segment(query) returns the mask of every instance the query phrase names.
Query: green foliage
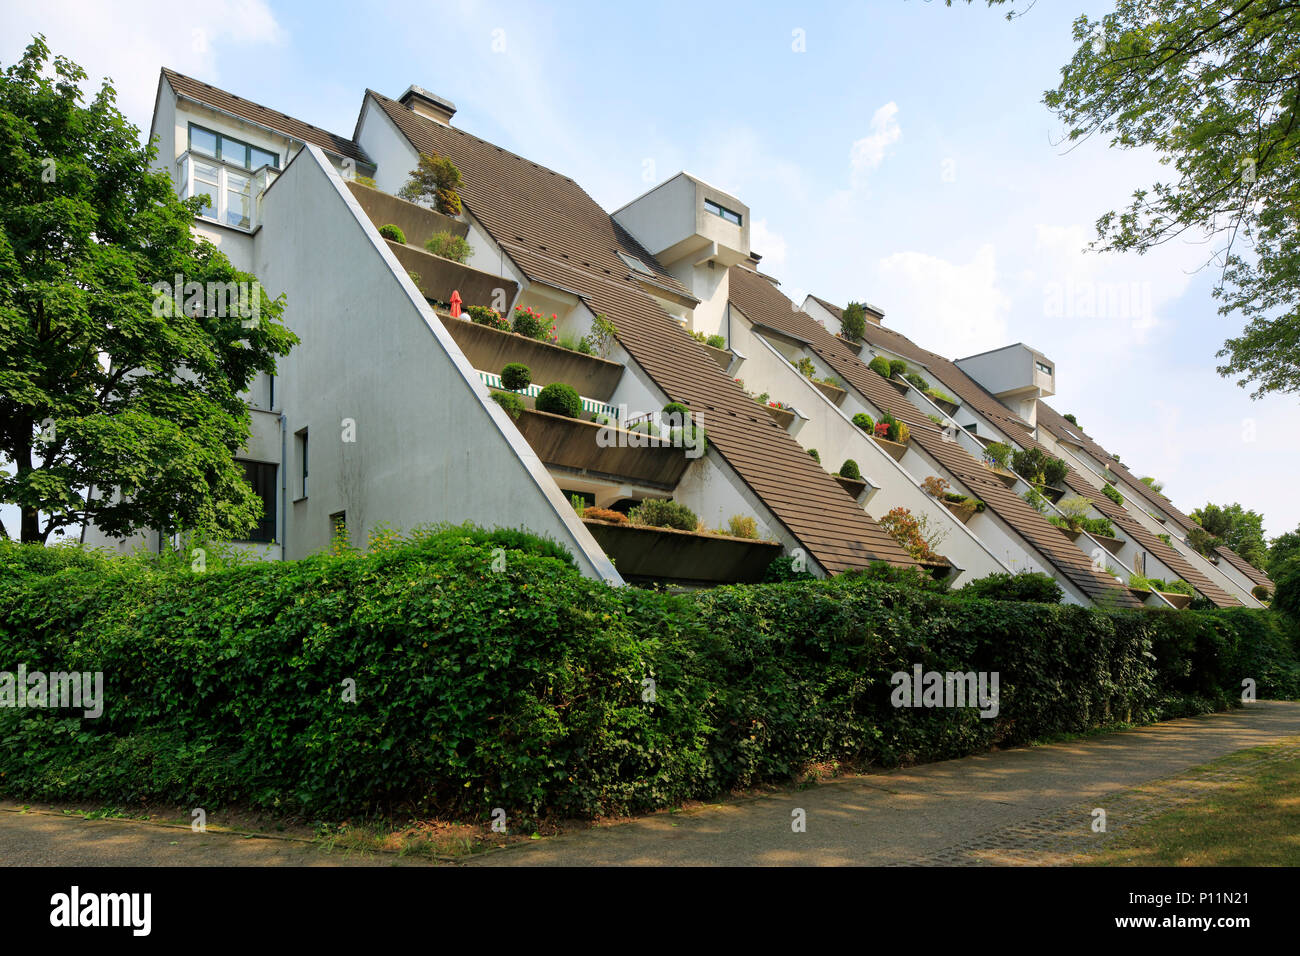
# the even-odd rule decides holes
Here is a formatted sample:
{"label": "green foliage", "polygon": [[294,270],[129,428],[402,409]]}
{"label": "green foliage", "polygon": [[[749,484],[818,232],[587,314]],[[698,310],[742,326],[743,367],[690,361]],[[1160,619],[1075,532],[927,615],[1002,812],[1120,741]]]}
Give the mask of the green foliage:
{"label": "green foliage", "polygon": [[868,367],[873,371],[885,378],[889,378],[891,373],[890,363],[889,360],[882,356],[876,356],[868,363]]}
{"label": "green foliage", "polygon": [[1041,514],[1046,514],[1048,507],[1048,500],[1037,487],[1031,486],[1027,491],[1023,493],[1022,498],[1032,507]]}
{"label": "green foliage", "polygon": [[527,388],[531,383],[531,372],[528,366],[521,363],[509,363],[502,368],[500,375],[501,381],[504,388],[511,391],[521,391]]}
{"label": "green foliage", "polygon": [[889,361],[890,376],[892,377],[905,375],[910,370],[907,362],[901,359],[895,359]]}
{"label": "green foliage", "polygon": [[476,305],[466,306],[465,311],[474,323],[487,326],[502,331],[510,331],[510,324],[501,314],[490,308]]}
{"label": "green foliage", "polygon": [[850,302],[841,312],[841,334],[850,341],[857,342],[861,341],[865,333],[865,327],[866,323],[864,306],[857,302]]}
{"label": "green foliage", "polygon": [[805,570],[796,570],[796,559],[787,555],[783,555],[774,559],[769,565],[765,572],[763,579],[764,583],[781,583],[794,581],[817,580],[814,575]]}
{"label": "green foliage", "polygon": [[956,398],[944,391],[936,387],[930,387],[923,390],[925,394],[935,402],[943,402],[953,405],[958,405],[960,404]]}
{"label": "green foliage", "polygon": [[1046,454],[1039,448],[1035,447],[1025,450],[1014,451],[1011,458],[1011,469],[1032,483],[1052,485],[1057,485],[1064,481],[1068,473],[1068,467],[1064,460]]}
{"label": "green foliage", "polygon": [[806,356],[801,356],[795,366],[796,370],[809,379],[816,377],[816,367],[812,360]]}
{"label": "green foliage", "polygon": [[1083,530],[1092,535],[1099,535],[1111,538],[1115,538],[1116,534],[1115,530],[1110,520],[1106,517],[1094,518],[1085,517],[1080,519],[1080,524]]}
{"label": "green foliage", "polygon": [[930,389],[930,385],[926,379],[920,373],[912,372],[905,373],[905,379],[916,388],[924,394]]}
{"label": "green foliage", "polygon": [[1036,572],[1021,571],[1015,574],[996,573],[972,581],[953,593],[964,600],[977,598],[998,601],[1013,601],[1049,604],[1059,604],[1064,595],[1060,585],[1050,576]]}
{"label": "green foliage", "polygon": [[852,418],[852,423],[857,427],[871,435],[874,430],[874,423],[870,415],[863,413],[855,413]]}
{"label": "green foliage", "polygon": [[1300,625],[1300,556],[1293,556],[1286,559],[1272,569],[1270,576],[1274,582],[1275,588],[1272,606],[1288,614]]}
{"label": "green foliage", "polygon": [[542,388],[535,400],[535,408],[539,411],[575,418],[581,414],[582,409],[581,398],[573,387],[563,383],[553,383]]}
{"label": "green foliage", "polygon": [[[880,766],[955,757],[1052,735],[1200,712],[1238,700],[1244,674],[1265,698],[1300,695],[1292,621],[1272,610],[1106,612],[1023,600],[1047,589],[1021,580],[981,586],[1004,600],[980,600],[969,585],[949,597],[910,570],[879,566],[827,581],[807,580],[788,556],[774,561],[768,573],[789,583],[715,588],[687,596],[608,586],[581,576],[561,546],[519,530],[488,530],[440,527],[357,552],[207,571],[0,541],[0,660],[34,670],[102,671],[105,714],[89,722],[55,709],[0,708],[0,777],[7,799],[243,806],[325,820],[354,819],[396,807],[414,813],[480,821],[498,805],[522,820],[636,813],[792,777],[820,761]],[[974,708],[899,709],[891,701],[892,675],[914,667],[942,672],[998,672],[999,714],[984,720]],[[641,700],[642,679],[657,681],[653,707]]]}
{"label": "green foliage", "polygon": [[838,473],[842,477],[855,480],[861,480],[861,475],[859,466],[854,459],[847,459],[841,466]]}
{"label": "green foliage", "polygon": [[1124,501],[1122,494],[1111,484],[1104,484],[1101,489],[1104,495],[1117,505],[1123,505]]}
{"label": "green foliage", "polygon": [[1062,417],[1069,422],[1077,428],[1078,424],[1076,417],[1071,413],[1067,413]]}
{"label": "green foliage", "polygon": [[548,318],[544,314],[529,307],[516,306],[511,329],[517,334],[536,339],[549,339],[554,329],[554,315]]}
{"label": "green foliage", "polygon": [[721,334],[712,334],[707,337],[706,344],[713,348],[724,350],[726,349],[726,340]]}
{"label": "green foliage", "polygon": [[463,264],[471,252],[471,247],[467,240],[444,230],[432,235],[425,243],[425,249],[432,254]]}
{"label": "green foliage", "polygon": [[1296,531],[1283,533],[1270,542],[1267,558],[1267,570],[1271,573],[1274,568],[1278,567],[1290,557],[1300,554],[1300,526]]}
{"label": "green foliage", "polygon": [[594,317],[591,329],[585,337],[598,357],[609,359],[617,343],[617,330],[613,322],[603,315],[598,314]]}
{"label": "green foliage", "polygon": [[850,582],[866,580],[882,582],[894,586],[941,594],[949,593],[951,586],[946,578],[937,580],[923,568],[914,565],[904,566],[896,566],[883,561],[872,561],[865,569],[859,568],[851,569],[840,574],[836,580],[843,582]]}
{"label": "green foliage", "polygon": [[985,460],[991,465],[1004,470],[1009,470],[1013,451],[1010,445],[1000,442],[991,442],[985,449]]}
{"label": "green foliage", "polygon": [[1122,0],[1101,20],[1082,15],[1074,23],[1075,54],[1062,70],[1060,86],[1044,97],[1075,141],[1096,135],[1121,148],[1152,152],[1174,175],[1135,191],[1126,210],[1106,212],[1097,222],[1097,250],[1141,253],[1188,232],[1202,233],[1213,245],[1216,283],[1213,292],[1224,315],[1236,312],[1248,321],[1242,335],[1228,339],[1218,356],[1228,358],[1219,373],[1256,386],[1252,396],[1300,390],[1300,239],[1293,225],[1300,216],[1300,139],[1294,136],[1300,105],[1291,93],[1300,17],[1288,4],[1207,5],[1196,0]]}
{"label": "green foliage", "polygon": [[669,402],[662,408],[662,414],[667,421],[680,426],[689,422],[691,417],[689,407],[683,403],[675,402]]}
{"label": "green foliage", "polygon": [[402,244],[406,244],[406,238],[402,229],[396,225],[390,223],[380,227],[378,231],[382,238]]}
{"label": "green foliage", "polygon": [[[274,374],[277,360],[299,341],[282,323],[283,299],[271,300],[253,275],[236,269],[217,247],[193,234],[194,215],[204,206],[203,195],[181,202],[167,171],[155,167],[156,153],[117,108],[115,91],[107,81],[87,103],[80,88],[87,74],[37,37],[0,77],[0,454],[0,503],[18,506],[17,528],[0,528],[1,535],[37,543],[88,520],[113,537],[151,528],[167,536],[181,530],[219,537],[242,537],[256,524],[262,505],[233,456],[248,442],[251,415],[242,395],[258,372]],[[178,274],[186,288],[172,289]],[[187,293],[194,282],[204,293]]]}
{"label": "green foliage", "polygon": [[883,437],[890,441],[899,441],[900,436],[901,424],[890,412],[884,411],[877,423],[876,432],[880,430],[878,426],[882,425],[887,426]]}
{"label": "green foliage", "polygon": [[757,523],[755,518],[748,515],[737,514],[730,517],[728,523],[728,533],[735,537],[750,539],[758,539]]}
{"label": "green foliage", "polygon": [[1207,532],[1198,526],[1188,529],[1186,540],[1188,544],[1204,556],[1214,558],[1216,549],[1223,545],[1223,541]]}
{"label": "green foliage", "polygon": [[417,169],[411,171],[409,180],[397,194],[400,198],[419,203],[431,203],[437,212],[450,216],[458,216],[463,208],[457,190],[462,181],[460,172],[450,159],[441,156],[422,153],[419,158]]}
{"label": "green foliage", "polygon": [[512,419],[518,419],[527,406],[515,393],[496,390],[491,390],[490,395],[491,399],[501,406]]}
{"label": "green foliage", "polygon": [[820,464],[820,456],[818,450],[814,448],[815,449],[808,449],[808,453],[810,457],[811,457]]}
{"label": "green foliage", "polygon": [[1164,485],[1153,477],[1148,476],[1140,479],[1142,483],[1146,484],[1153,492],[1163,497],[1162,493]]}
{"label": "green foliage", "polygon": [[698,518],[692,510],[683,504],[670,499],[647,499],[629,511],[629,518],[633,523],[647,526],[671,528],[686,531],[695,531],[699,524]]}
{"label": "green foliage", "polygon": [[1238,502],[1227,505],[1221,506],[1210,503],[1193,511],[1190,516],[1210,535],[1217,539],[1256,568],[1263,568],[1269,559],[1263,531],[1263,516],[1252,510],[1244,509]]}

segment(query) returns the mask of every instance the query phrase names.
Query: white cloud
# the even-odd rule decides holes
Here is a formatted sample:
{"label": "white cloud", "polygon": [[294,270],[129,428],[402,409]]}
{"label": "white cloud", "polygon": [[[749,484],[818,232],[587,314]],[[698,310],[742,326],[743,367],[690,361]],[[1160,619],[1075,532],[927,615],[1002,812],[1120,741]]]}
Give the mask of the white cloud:
{"label": "white cloud", "polygon": [[878,297],[887,312],[887,323],[920,344],[950,357],[960,357],[1007,344],[1007,311],[1011,302],[999,287],[995,248],[991,243],[982,244],[968,263],[956,264],[941,258],[917,251],[899,252],[879,261],[879,271],[884,281]]}
{"label": "white cloud", "polygon": [[0,59],[7,64],[16,61],[33,35],[43,33],[52,51],[82,65],[90,76],[89,90],[93,94],[103,77],[110,76],[117,91],[119,106],[133,124],[147,131],[150,125],[160,66],[166,65],[209,81],[219,80],[219,51],[238,46],[273,46],[283,44],[287,36],[264,0],[206,0],[202,3],[180,5],[160,0],[143,0],[127,8],[120,4],[77,2],[73,0],[47,0],[41,3],[5,4],[0,10]]}
{"label": "white cloud", "polygon": [[751,249],[759,253],[762,257],[762,266],[767,267],[784,265],[786,260],[787,246],[786,242],[782,236],[768,229],[767,219],[756,219],[751,221],[750,240]]}
{"label": "white cloud", "polygon": [[855,184],[861,182],[868,173],[878,168],[884,160],[887,148],[901,139],[901,129],[897,121],[898,107],[896,103],[891,101],[878,109],[872,117],[869,134],[857,140],[852,144],[850,158],[852,177]]}

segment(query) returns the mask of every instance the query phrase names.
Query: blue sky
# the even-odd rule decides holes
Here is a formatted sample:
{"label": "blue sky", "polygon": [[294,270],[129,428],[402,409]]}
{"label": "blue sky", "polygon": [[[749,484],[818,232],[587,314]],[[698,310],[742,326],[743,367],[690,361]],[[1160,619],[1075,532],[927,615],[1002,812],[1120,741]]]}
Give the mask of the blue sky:
{"label": "blue sky", "polygon": [[754,247],[792,298],[809,291],[838,302],[860,297],[884,309],[887,324],[951,358],[1022,340],[1057,361],[1057,409],[1069,413],[1139,474],[1156,474],[1180,508],[1233,500],[1263,512],[1270,536],[1300,525],[1300,500],[1276,491],[1299,464],[1296,396],[1257,401],[1215,373],[1215,352],[1242,322],[1217,315],[1205,263],[1214,247],[1188,241],[1142,257],[1084,254],[1096,218],[1163,172],[1150,155],[1114,152],[1099,140],[1069,152],[1041,98],[1073,51],[1070,24],[1079,13],[1102,14],[1112,3],[1042,0],[1011,23],[999,11],[916,0],[876,0],[863,4],[702,4],[376,3],[371,5],[212,0],[203,4],[0,1],[0,61],[11,64],[36,30],[96,77],[113,76],[127,115],[147,130],[160,65],[166,65],[331,130],[351,134],[365,87],[395,96],[414,82],[456,102],[458,126],[573,177],[610,210],[683,168],[735,194],[750,207]]}

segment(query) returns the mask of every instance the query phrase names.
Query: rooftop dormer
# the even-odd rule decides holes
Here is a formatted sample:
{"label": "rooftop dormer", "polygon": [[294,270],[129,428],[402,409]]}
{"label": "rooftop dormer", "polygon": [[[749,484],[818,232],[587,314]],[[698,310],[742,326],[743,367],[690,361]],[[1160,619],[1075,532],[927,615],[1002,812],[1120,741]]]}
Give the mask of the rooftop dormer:
{"label": "rooftop dormer", "polygon": [[957,366],[1005,405],[1032,426],[1036,423],[1036,401],[1055,394],[1055,365],[1041,353],[1022,343],[1012,345],[956,360]]}
{"label": "rooftop dormer", "polygon": [[735,197],[683,171],[614,212],[613,218],[653,254],[668,270],[682,263],[726,269],[749,259],[751,255],[749,209]]}

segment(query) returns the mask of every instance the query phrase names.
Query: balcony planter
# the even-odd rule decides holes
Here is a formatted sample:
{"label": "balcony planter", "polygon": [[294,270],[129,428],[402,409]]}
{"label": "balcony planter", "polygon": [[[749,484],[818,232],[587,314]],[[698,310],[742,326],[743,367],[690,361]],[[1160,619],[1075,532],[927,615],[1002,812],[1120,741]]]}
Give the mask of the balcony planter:
{"label": "balcony planter", "polygon": [[862,479],[853,479],[838,475],[834,475],[835,480],[853,497],[855,501],[859,500],[868,487],[867,482]]}
{"label": "balcony planter", "polygon": [[766,404],[762,406],[767,413],[784,429],[788,429],[793,422],[795,417],[793,410],[787,409],[779,409]]}
{"label": "balcony planter", "polygon": [[1177,609],[1185,609],[1192,601],[1194,596],[1180,593],[1156,592],[1166,599]]}
{"label": "balcony planter", "polygon": [[943,500],[942,502],[947,509],[960,521],[965,525],[979,512],[961,508],[954,502]]}
{"label": "balcony planter", "polygon": [[657,580],[696,584],[750,583],[759,581],[773,559],[781,553],[782,547],[779,543],[719,535],[584,519],[584,524],[624,578]]}
{"label": "balcony planter", "polygon": [[907,445],[881,438],[873,436],[873,440],[879,445],[896,461],[901,461],[907,450]]}
{"label": "balcony planter", "polygon": [[[686,449],[670,445],[667,441],[578,419],[527,409],[515,423],[529,444],[545,464],[589,476],[609,480],[628,481],[672,491],[693,459],[686,458]],[[603,431],[605,440],[613,439],[616,444],[605,448],[597,442]]]}
{"label": "balcony planter", "polygon": [[1072,541],[1077,541],[1082,534],[1082,530],[1074,530],[1057,526],[1062,533]]}
{"label": "balcony planter", "polygon": [[1114,555],[1118,555],[1125,542],[1119,539],[1102,535],[1092,534],[1091,537],[1104,547],[1108,551]]}
{"label": "balcony planter", "polygon": [[724,371],[728,370],[733,360],[733,353],[725,349],[721,349],[701,343],[702,346],[719,366]]}
{"label": "balcony planter", "polygon": [[347,186],[367,216],[377,229],[386,224],[393,224],[401,229],[409,245],[422,250],[425,242],[436,233],[446,232],[463,239],[468,235],[469,224],[373,188],[349,180]]}
{"label": "balcony planter", "polygon": [[439,314],[442,322],[475,369],[497,373],[508,363],[520,363],[529,367],[533,381],[541,384],[562,383],[572,386],[581,395],[604,402],[612,396],[624,370],[621,364],[570,350],[550,343]]}
{"label": "balcony planter", "polygon": [[512,301],[517,291],[517,284],[512,280],[478,270],[412,246],[385,240],[404,270],[418,274],[418,287],[426,298],[441,302],[450,302],[452,291],[459,291],[463,305],[477,305],[490,307],[495,300]]}
{"label": "balcony planter", "polygon": [[1034,487],[1054,504],[1056,504],[1064,497],[1066,492],[1062,489],[1047,485],[1036,485]]}
{"label": "balcony planter", "polygon": [[838,406],[843,400],[846,394],[846,390],[823,382],[813,381],[812,384],[827,397],[830,401]]}
{"label": "balcony planter", "polygon": [[958,404],[939,399],[931,399],[934,404],[950,416],[955,415],[960,406]]}
{"label": "balcony planter", "polygon": [[836,338],[844,345],[852,351],[855,355],[860,353],[865,343],[852,341],[840,334],[836,334]]}
{"label": "balcony planter", "polygon": [[989,471],[1001,479],[1008,488],[1013,488],[1019,479],[1019,476],[1008,470],[990,465],[984,461],[984,467]]}

